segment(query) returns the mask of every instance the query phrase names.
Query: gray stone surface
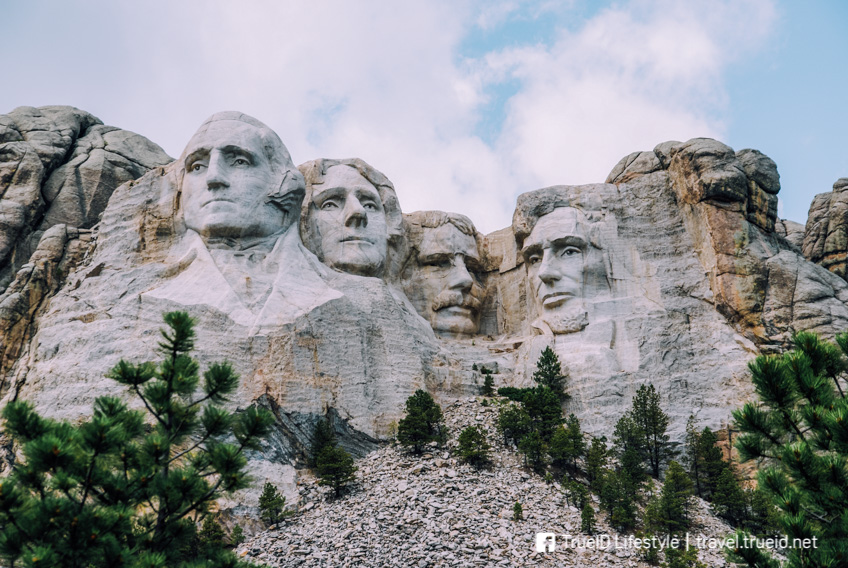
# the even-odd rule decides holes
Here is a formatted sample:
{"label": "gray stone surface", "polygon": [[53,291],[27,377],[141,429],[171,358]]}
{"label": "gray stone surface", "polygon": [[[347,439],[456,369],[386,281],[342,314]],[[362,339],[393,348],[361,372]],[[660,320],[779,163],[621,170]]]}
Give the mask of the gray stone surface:
{"label": "gray stone surface", "polygon": [[848,258],[848,178],[841,178],[834,183],[832,192],[819,194],[815,196],[810,208],[803,241],[803,253],[806,258],[822,266],[844,278],[848,278],[848,268],[846,268],[846,258]]}
{"label": "gray stone surface", "polygon": [[404,236],[402,214],[393,185],[382,173],[360,159],[329,160],[319,159],[299,165],[306,180],[306,196],[303,202],[301,233],[305,244],[323,262],[336,270],[362,276],[380,277],[391,282],[396,281],[399,263],[404,259]]}
{"label": "gray stone surface", "polygon": [[429,322],[434,331],[443,336],[476,334],[479,330],[482,303],[485,292],[482,274],[484,259],[480,256],[479,235],[470,219],[462,215],[437,211],[421,211],[405,216],[406,236],[408,255],[401,272],[403,290],[421,316]]}
{"label": "gray stone surface", "polygon": [[242,379],[230,407],[266,406],[277,418],[275,431],[261,452],[251,456],[251,468],[294,496],[315,421],[329,415],[344,446],[361,457],[390,435],[403,415],[404,400],[421,387],[446,404],[480,392],[482,377],[472,366],[494,369],[496,386],[528,386],[541,350],[552,345],[569,376],[567,412],[575,412],[587,432],[608,435],[640,385],[653,382],[662,395],[674,441],[681,442],[688,415],[717,430],[753,392],[745,365],[758,353],[782,350],[796,331],[809,329],[830,337],[848,325],[848,286],[838,269],[845,224],[841,181],[832,194],[817,197],[803,240],[799,226],[774,216],[779,177],[773,161],[755,150],[738,151],[711,139],[670,142],[623,157],[603,183],[545,188],[519,195],[511,227],[480,236],[466,216],[429,211],[403,216],[392,183],[362,160],[314,160],[296,169],[281,140],[257,120],[226,112],[204,124],[175,163],[138,136],[105,127],[81,110],[53,107],[19,110],[0,119],[2,141],[0,229],[6,292],[0,298],[0,397],[26,399],[51,416],[77,420],[89,414],[95,396],[125,392],[104,375],[121,358],[137,361],[153,359],[162,311],[185,309],[197,320],[197,357],[202,365],[230,359]]}
{"label": "gray stone surface", "polygon": [[17,270],[27,262],[44,232],[53,225],[62,224],[87,229],[96,223],[114,189],[123,183],[136,179],[154,167],[172,161],[157,145],[138,135],[102,124],[100,120],[88,113],[72,107],[52,106],[39,108],[20,107],[5,115],[0,115],[0,291],[10,284]]}

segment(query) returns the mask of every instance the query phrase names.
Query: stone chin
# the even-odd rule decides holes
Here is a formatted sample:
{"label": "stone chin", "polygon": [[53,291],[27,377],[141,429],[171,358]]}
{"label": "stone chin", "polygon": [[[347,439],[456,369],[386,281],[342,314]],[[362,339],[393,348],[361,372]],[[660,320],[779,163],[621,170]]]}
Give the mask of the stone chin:
{"label": "stone chin", "polygon": [[326,262],[334,269],[362,276],[371,276],[378,277],[382,274],[384,265],[385,251],[379,251],[375,245],[364,241],[346,241],[339,244],[341,252],[336,259],[325,258]]}
{"label": "stone chin", "polygon": [[479,326],[477,319],[479,314],[467,308],[463,308],[458,306],[450,306],[431,313],[431,325],[434,331],[439,333],[454,334],[462,334],[471,335],[477,333]]}
{"label": "stone chin", "polygon": [[539,319],[532,323],[534,327],[542,328],[546,326],[556,335],[580,332],[588,325],[588,312],[581,301],[577,306],[558,307],[557,309],[543,309]]}

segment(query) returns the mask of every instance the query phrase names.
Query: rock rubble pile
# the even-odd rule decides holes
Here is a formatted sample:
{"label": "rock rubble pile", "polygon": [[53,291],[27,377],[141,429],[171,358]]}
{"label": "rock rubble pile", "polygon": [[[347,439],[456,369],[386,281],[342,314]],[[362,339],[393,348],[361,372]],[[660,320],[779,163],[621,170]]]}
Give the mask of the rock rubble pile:
{"label": "rock rubble pile", "polygon": [[[481,399],[465,399],[443,408],[452,438],[444,449],[433,448],[419,458],[397,445],[386,446],[358,461],[357,481],[348,494],[337,500],[313,478],[303,476],[298,513],[240,546],[238,552],[251,561],[275,567],[397,567],[547,566],[646,567],[637,550],[623,541],[630,535],[619,535],[603,521],[604,514],[596,508],[598,526],[594,546],[580,530],[580,511],[567,505],[558,483],[549,484],[523,466],[522,455],[506,447],[496,429],[497,405],[482,406]],[[468,425],[477,425],[487,432],[492,449],[492,468],[477,471],[455,458],[456,436]],[[695,521],[691,537],[723,538],[733,531],[728,525],[711,515],[707,503],[695,498]],[[535,546],[536,533],[549,531],[558,535],[560,546],[552,553],[538,553]],[[700,560],[712,568],[727,565],[720,550],[705,549],[700,552]],[[513,503],[522,503],[524,521],[512,521]],[[565,547],[562,535],[573,535],[582,546]]]}

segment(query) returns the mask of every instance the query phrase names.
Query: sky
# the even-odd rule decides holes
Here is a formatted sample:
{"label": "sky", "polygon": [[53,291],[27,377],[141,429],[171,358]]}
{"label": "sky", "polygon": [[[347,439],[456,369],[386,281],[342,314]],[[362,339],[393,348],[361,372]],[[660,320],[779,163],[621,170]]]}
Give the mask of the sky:
{"label": "sky", "polygon": [[0,90],[0,114],[20,106],[69,105],[88,111],[107,124],[143,134],[176,158],[204,118],[221,110],[238,110],[256,117],[279,133],[297,165],[311,159],[360,157],[384,173],[395,185],[403,212],[436,209],[466,213],[483,233],[509,226],[518,194],[550,185],[600,183],[623,156],[668,141],[711,136],[737,149],[756,148],[775,160],[781,175],[779,216],[804,224],[813,195],[831,190],[833,182],[848,175],[848,2],[837,0],[623,0],[615,2],[568,0],[342,0],[286,1],[148,0],[144,2],[0,0],[0,48],[5,55]]}

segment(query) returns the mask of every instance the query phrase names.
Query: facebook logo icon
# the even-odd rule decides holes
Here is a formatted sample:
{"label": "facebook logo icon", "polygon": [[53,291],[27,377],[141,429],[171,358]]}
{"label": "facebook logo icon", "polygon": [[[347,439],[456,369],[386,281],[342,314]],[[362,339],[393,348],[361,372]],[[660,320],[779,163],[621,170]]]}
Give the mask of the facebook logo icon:
{"label": "facebook logo icon", "polygon": [[535,541],[536,547],[536,551],[546,553],[555,551],[555,542],[556,538],[554,533],[537,533]]}

